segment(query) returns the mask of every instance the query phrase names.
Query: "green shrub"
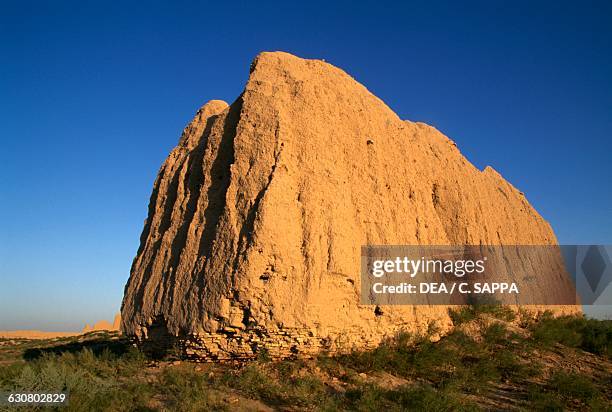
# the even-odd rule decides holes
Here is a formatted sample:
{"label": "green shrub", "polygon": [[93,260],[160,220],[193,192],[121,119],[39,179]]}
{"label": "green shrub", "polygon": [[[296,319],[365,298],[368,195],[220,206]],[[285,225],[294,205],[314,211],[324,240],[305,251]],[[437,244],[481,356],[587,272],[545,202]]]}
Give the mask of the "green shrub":
{"label": "green shrub", "polygon": [[478,410],[475,406],[462,399],[460,395],[455,392],[437,390],[430,385],[424,384],[406,385],[390,390],[383,389],[377,386],[371,385],[366,385],[347,391],[346,396],[348,410],[364,411],[379,411],[383,410],[400,411],[461,411]]}
{"label": "green shrub", "polygon": [[543,412],[561,412],[565,410],[564,405],[560,398],[557,394],[542,391],[541,387],[537,385],[530,385],[527,396],[528,406],[527,410]]}
{"label": "green shrub", "polygon": [[473,306],[463,306],[458,309],[449,309],[448,312],[452,322],[453,322],[453,325],[458,326],[462,324],[467,323],[473,320],[477,317],[477,313]]}
{"label": "green shrub", "polygon": [[500,351],[493,352],[492,360],[495,364],[497,370],[503,379],[513,379],[517,381],[522,381],[528,378],[538,376],[541,372],[537,365],[532,362],[528,362],[522,361],[516,354],[511,351],[505,350]]}
{"label": "green shrub", "polygon": [[550,379],[548,385],[551,391],[555,392],[564,398],[577,399],[587,403],[600,395],[599,391],[593,383],[589,379],[582,375],[575,373],[556,372]]}
{"label": "green shrub", "polygon": [[312,407],[316,406],[319,408],[332,408],[337,405],[338,399],[331,394],[323,383],[317,378],[313,376],[306,376],[293,379],[287,382],[287,387],[284,389],[288,399],[289,403],[306,407],[308,406]]}
{"label": "green shrub", "polygon": [[606,320],[585,319],[581,331],[582,337],[581,348],[586,351],[596,354],[603,355],[612,358],[612,321]]}
{"label": "green shrub", "polygon": [[612,321],[589,319],[583,316],[572,315],[568,316],[554,317],[550,312],[546,312],[541,315],[532,323],[530,327],[533,339],[537,344],[548,346],[559,343],[569,347],[577,347],[595,354],[612,357]]}
{"label": "green shrub", "polygon": [[345,394],[345,408],[350,410],[368,412],[378,411],[390,408],[390,403],[385,398],[385,390],[375,385],[369,384],[347,390]]}
{"label": "green shrub", "polygon": [[461,399],[460,395],[454,392],[437,390],[429,385],[417,385],[415,386],[404,386],[395,390],[389,391],[385,394],[386,398],[400,406],[402,410],[425,411],[459,411],[478,410],[475,406]]}
{"label": "green shrub", "polygon": [[13,363],[8,365],[2,365],[0,368],[0,390],[6,391],[11,388],[14,381],[22,372],[22,370],[26,367],[26,363]]}
{"label": "green shrub", "polygon": [[266,374],[262,372],[256,364],[250,364],[238,371],[230,371],[226,372],[223,378],[223,383],[230,387],[238,390],[248,396],[263,400],[275,402],[282,397],[282,388]]}
{"label": "green shrub", "polygon": [[498,322],[494,322],[483,328],[482,335],[483,340],[486,345],[503,345],[507,343],[508,337],[508,332],[507,327],[503,324]]}
{"label": "green shrub", "polygon": [[[405,377],[412,377],[417,375],[429,379],[441,379],[447,371],[452,369],[452,365],[459,361],[452,346],[432,342],[429,334],[413,336],[403,333],[392,339],[387,340],[373,350],[361,351],[356,351],[346,355],[341,355],[334,358],[339,364],[360,372],[383,371],[392,371],[395,375]],[[429,333],[437,333],[436,327],[429,327]]]}
{"label": "green shrub", "polygon": [[158,389],[160,393],[169,404],[172,410],[183,411],[192,411],[208,409],[212,409],[217,404],[210,398],[207,378],[202,374],[198,373],[189,365],[181,365],[177,367],[166,367],[159,376]]}
{"label": "green shrub", "polygon": [[509,307],[493,303],[484,303],[480,304],[475,304],[467,306],[463,306],[458,309],[449,309],[448,313],[454,326],[457,326],[471,321],[477,318],[482,314],[487,314],[497,319],[510,322],[515,320],[517,316],[516,312]]}

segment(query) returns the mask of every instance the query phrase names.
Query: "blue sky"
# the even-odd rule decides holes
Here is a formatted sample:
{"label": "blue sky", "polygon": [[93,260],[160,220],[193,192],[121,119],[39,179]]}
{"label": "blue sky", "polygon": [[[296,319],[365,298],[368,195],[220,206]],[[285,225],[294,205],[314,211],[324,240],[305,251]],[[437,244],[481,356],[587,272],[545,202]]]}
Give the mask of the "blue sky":
{"label": "blue sky", "polygon": [[0,177],[0,329],[29,328],[68,330],[101,318],[111,319],[119,306],[145,218],[149,196],[157,170],[197,108],[209,99],[235,100],[245,83],[252,58],[262,50],[281,50],[310,58],[323,58],[347,71],[382,99],[403,118],[430,123],[455,140],[463,153],[479,168],[490,164],[523,192],[542,215],[552,223],[561,244],[612,244],[612,3],[608,2],[401,2],[277,2],[101,2],[3,1],[0,16],[0,138],[2,143]]}

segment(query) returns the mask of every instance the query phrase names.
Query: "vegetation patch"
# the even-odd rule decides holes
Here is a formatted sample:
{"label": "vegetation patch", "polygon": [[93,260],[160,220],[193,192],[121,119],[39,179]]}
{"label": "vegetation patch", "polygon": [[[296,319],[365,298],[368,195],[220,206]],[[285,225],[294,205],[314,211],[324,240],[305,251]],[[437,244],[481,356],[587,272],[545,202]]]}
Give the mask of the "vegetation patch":
{"label": "vegetation patch", "polygon": [[336,356],[321,355],[315,359],[273,360],[264,353],[254,362],[229,364],[200,364],[180,361],[172,357],[161,361],[150,359],[130,343],[116,335],[89,334],[79,337],[41,341],[16,340],[1,342],[0,357],[4,361],[0,371],[0,391],[66,391],[71,394],[67,411],[106,410],[110,411],[157,410],[195,411],[206,410],[258,410],[269,408],[274,410],[419,411],[461,411],[498,409],[547,410],[610,410],[611,398],[610,323],[577,316],[554,317],[547,313],[528,318],[522,315],[518,326],[507,319],[515,319],[497,308],[461,309],[455,329],[435,343],[431,339],[439,333],[434,326],[424,335],[400,334],[383,342],[377,349]]}
{"label": "vegetation patch", "polygon": [[531,331],[534,343],[541,345],[548,346],[558,343],[570,347],[579,348],[588,352],[604,356],[608,358],[612,357],[612,320],[601,320],[589,319],[583,316],[570,316],[554,317],[551,312],[545,312],[527,326]]}

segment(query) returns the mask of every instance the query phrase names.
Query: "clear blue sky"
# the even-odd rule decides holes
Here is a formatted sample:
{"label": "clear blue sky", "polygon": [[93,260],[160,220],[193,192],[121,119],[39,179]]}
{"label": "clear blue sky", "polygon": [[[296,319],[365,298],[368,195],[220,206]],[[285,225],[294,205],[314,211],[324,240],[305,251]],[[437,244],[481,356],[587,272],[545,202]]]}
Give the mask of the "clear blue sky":
{"label": "clear blue sky", "polygon": [[308,58],[323,58],[349,72],[383,100],[403,118],[432,124],[457,142],[462,152],[480,169],[490,163],[521,191],[553,226],[561,243],[612,243],[612,2],[422,2],[398,5],[385,2],[304,2],[297,4],[254,2],[162,2],[3,1],[0,16],[0,138],[2,143],[0,177],[0,329],[27,328],[62,330],[79,328],[88,321],[111,317],[118,310],[132,260],[136,252],[153,182],[159,167],[197,108],[211,98],[233,101],[242,90],[252,58],[262,50],[283,50]]}

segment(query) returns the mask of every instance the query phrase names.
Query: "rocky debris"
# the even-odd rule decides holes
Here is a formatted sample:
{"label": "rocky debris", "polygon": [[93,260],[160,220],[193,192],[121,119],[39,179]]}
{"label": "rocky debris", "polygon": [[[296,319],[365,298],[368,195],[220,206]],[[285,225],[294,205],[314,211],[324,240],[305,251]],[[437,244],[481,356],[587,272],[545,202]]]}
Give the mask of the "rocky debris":
{"label": "rocky debris", "polygon": [[[253,62],[245,90],[231,106],[219,101],[211,101],[200,109],[161,168],[155,181],[141,241],[126,288],[122,308],[122,331],[158,348],[179,346],[188,357],[209,360],[253,358],[264,349],[273,356],[281,357],[372,346],[399,330],[422,331],[434,320],[445,331],[451,324],[445,306],[391,306],[380,308],[360,304],[360,249],[362,245],[557,244],[552,228],[530,205],[524,196],[490,166],[480,171],[463,157],[453,142],[429,125],[401,120],[391,109],[345,72],[321,60],[305,60],[284,52],[262,53]],[[572,293],[551,267],[541,272],[541,293]],[[560,309],[574,311],[576,306]]]}

